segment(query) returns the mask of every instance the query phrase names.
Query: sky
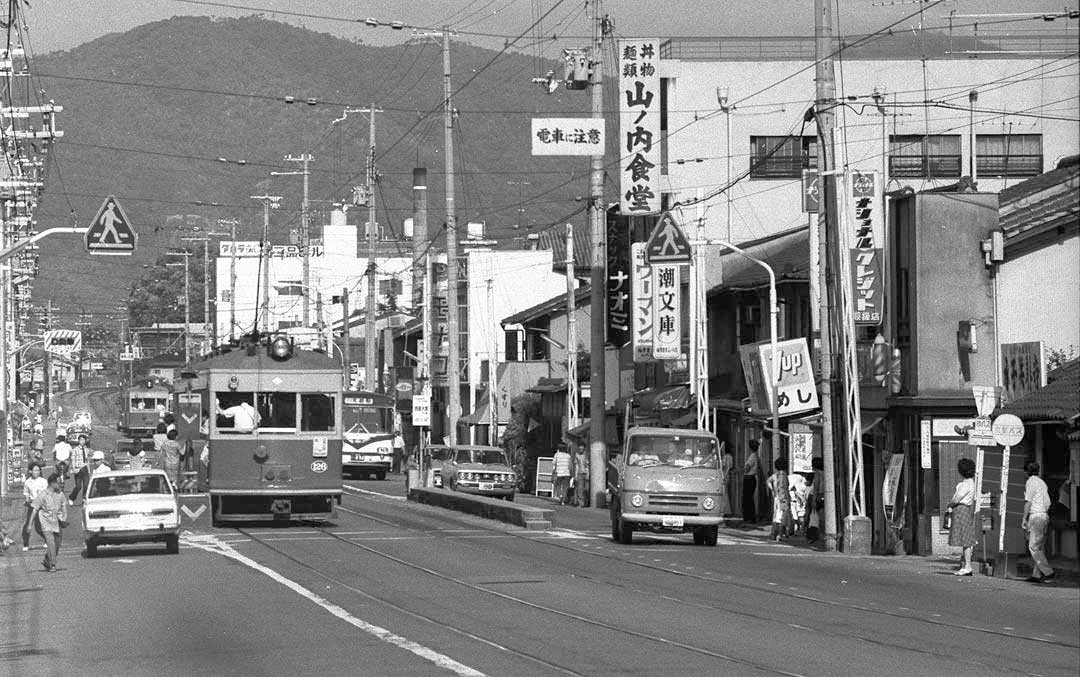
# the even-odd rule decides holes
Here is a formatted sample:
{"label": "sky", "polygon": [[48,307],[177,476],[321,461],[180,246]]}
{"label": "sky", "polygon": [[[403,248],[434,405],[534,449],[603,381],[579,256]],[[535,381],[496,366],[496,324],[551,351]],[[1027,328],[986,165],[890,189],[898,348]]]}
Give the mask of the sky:
{"label": "sky", "polygon": [[[596,3],[583,0],[321,0],[29,0],[23,11],[33,53],[39,54],[68,49],[110,33],[121,33],[139,25],[179,15],[234,17],[255,14],[375,45],[400,44],[411,31],[395,31],[385,27],[371,28],[358,22],[370,16],[385,22],[400,21],[410,26],[433,27],[447,25],[460,31],[459,38],[485,47],[500,48],[508,40],[523,36],[515,46],[526,52],[533,50],[529,28],[543,13],[551,12],[538,24],[539,35],[578,38],[565,45],[545,40],[546,58],[563,46],[575,46],[587,35],[586,4],[591,14]],[[603,0],[603,10],[613,20],[616,37],[652,36],[667,37],[746,35],[813,35],[813,0]],[[1061,12],[1063,8],[1077,9],[1077,0],[933,0],[922,2],[924,26],[948,26],[950,14],[955,22],[999,22],[1015,18],[1017,13]],[[920,11],[919,0],[835,0],[837,32],[861,35]],[[995,27],[1043,28],[1042,21],[998,23]],[[1076,27],[1077,20],[1055,22],[1052,28]],[[918,27],[918,16],[905,23]]]}

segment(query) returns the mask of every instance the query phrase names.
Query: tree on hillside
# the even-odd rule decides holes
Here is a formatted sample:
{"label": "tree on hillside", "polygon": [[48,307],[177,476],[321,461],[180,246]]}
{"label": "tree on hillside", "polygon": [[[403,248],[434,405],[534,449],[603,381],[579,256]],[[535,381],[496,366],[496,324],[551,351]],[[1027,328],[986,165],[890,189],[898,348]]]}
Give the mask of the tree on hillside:
{"label": "tree on hillside", "polygon": [[[168,263],[182,263],[182,257],[163,255],[157,259],[150,272],[133,285],[129,295],[128,310],[131,326],[149,326],[155,323],[184,323],[184,266],[167,266]],[[188,300],[190,304],[190,319],[192,323],[203,323],[203,266],[202,257],[193,255],[188,259],[189,271]]]}

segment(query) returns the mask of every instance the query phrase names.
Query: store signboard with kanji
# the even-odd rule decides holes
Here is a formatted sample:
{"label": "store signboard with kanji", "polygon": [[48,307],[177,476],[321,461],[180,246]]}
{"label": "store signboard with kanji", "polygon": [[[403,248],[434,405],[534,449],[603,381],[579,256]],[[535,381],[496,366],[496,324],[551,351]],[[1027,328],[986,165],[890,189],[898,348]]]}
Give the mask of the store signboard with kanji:
{"label": "store signboard with kanji", "polygon": [[884,301],[883,261],[884,230],[882,188],[879,173],[852,171],[846,175],[846,187],[849,196],[846,226],[849,230],[851,264],[850,269],[854,311],[854,323],[858,326],[877,326],[881,324]]}
{"label": "store signboard with kanji", "polygon": [[653,361],[653,267],[645,262],[645,243],[639,242],[631,244],[631,257],[633,265],[632,296],[632,324],[633,358],[635,362]]}
{"label": "store signboard with kanji", "polygon": [[603,155],[606,143],[605,136],[605,122],[603,118],[533,118],[531,128],[532,156],[584,156]]}
{"label": "store signboard with kanji", "polygon": [[[779,381],[776,390],[776,398],[778,402],[777,415],[785,416],[817,410],[820,405],[807,342],[805,338],[781,341],[777,343],[780,367]],[[771,414],[773,407],[773,367],[771,342],[766,341],[742,346],[740,350],[744,373],[751,398],[751,412],[757,414]]]}
{"label": "store signboard with kanji", "polygon": [[661,205],[660,166],[661,137],[659,51],[660,40],[656,38],[639,38],[630,40],[619,40],[618,55],[620,130],[619,142],[620,210],[625,215],[659,213]]}
{"label": "store signboard with kanji", "polygon": [[678,359],[682,353],[681,346],[682,341],[681,296],[679,273],[679,267],[674,265],[653,265],[653,328],[652,339],[654,360],[669,360]]}
{"label": "store signboard with kanji", "polygon": [[607,246],[606,279],[607,344],[621,348],[631,341],[631,276],[630,227],[629,218],[619,214],[615,206],[606,212],[606,230]]}

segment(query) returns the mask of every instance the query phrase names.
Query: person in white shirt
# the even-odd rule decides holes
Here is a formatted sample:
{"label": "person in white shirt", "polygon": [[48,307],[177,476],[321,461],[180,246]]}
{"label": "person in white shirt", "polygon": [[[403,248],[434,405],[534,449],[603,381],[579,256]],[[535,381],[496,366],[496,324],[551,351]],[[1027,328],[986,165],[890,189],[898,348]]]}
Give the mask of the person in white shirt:
{"label": "person in white shirt", "polygon": [[237,432],[252,432],[256,427],[260,419],[259,415],[251,403],[245,400],[236,405],[219,411],[222,416],[233,419],[234,423],[233,429]]}
{"label": "person in white shirt", "polygon": [[948,507],[952,514],[948,545],[962,548],[961,568],[953,574],[959,576],[972,576],[971,562],[974,546],[979,538],[975,525],[975,476],[976,464],[971,458],[958,459],[957,468],[962,479],[958,484]]}
{"label": "person in white shirt", "polygon": [[560,505],[565,505],[567,498],[571,473],[571,465],[572,459],[567,449],[564,445],[560,445],[553,458],[554,497],[559,501]]}
{"label": "person in white shirt", "polygon": [[1026,580],[1030,582],[1049,583],[1055,579],[1055,574],[1045,555],[1045,537],[1049,522],[1048,512],[1051,503],[1046,483],[1039,477],[1040,465],[1034,461],[1025,463],[1025,471],[1028,476],[1026,481],[1024,498],[1025,502],[1022,523],[1022,527],[1027,533],[1028,548],[1033,560],[1033,575]]}
{"label": "person in white shirt", "polygon": [[28,466],[28,475],[24,482],[23,491],[24,495],[25,515],[22,531],[22,551],[28,551],[32,526],[44,540],[45,536],[38,521],[32,519],[33,511],[32,502],[37,495],[48,488],[48,480],[42,476],[42,468],[40,463],[33,461]]}
{"label": "person in white shirt", "polygon": [[72,450],[71,446],[66,439],[66,434],[62,432],[58,432],[56,436],[56,442],[53,448],[54,465],[56,472],[60,475],[61,487],[66,480],[67,471],[69,466]]}

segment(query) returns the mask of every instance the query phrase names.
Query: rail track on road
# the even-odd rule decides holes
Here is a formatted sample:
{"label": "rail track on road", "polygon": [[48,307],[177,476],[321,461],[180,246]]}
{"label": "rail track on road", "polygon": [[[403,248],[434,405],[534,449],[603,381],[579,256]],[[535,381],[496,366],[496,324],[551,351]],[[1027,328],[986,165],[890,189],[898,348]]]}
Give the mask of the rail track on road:
{"label": "rail track on road", "polygon": [[[604,574],[614,562],[699,582],[709,586],[729,586],[751,594],[765,594],[789,599],[795,602],[842,610],[855,614],[929,626],[936,632],[971,633],[982,641],[1001,639],[1076,649],[1078,644],[1051,638],[1039,637],[872,607],[857,603],[828,599],[804,593],[670,568],[624,556],[617,552],[574,546],[575,541],[567,539],[543,539],[545,545],[603,561],[606,565],[594,568],[591,573],[575,572],[575,576],[586,578],[595,584],[642,595],[660,596],[657,591],[631,587],[614,576]],[[588,626],[599,628],[670,648],[677,648],[731,663],[776,674],[794,674],[760,661],[738,657],[715,649],[636,630],[623,624],[558,608],[448,574],[335,533],[333,527],[314,525],[319,534],[425,575],[485,595]],[[957,655],[947,650],[917,645],[874,632],[870,626],[857,633],[834,631],[816,624],[814,628],[755,610],[752,606],[721,603],[689,595],[682,596],[663,594],[663,600],[709,613],[729,615],[761,623],[781,625],[784,631],[796,629],[839,640],[854,640],[897,651],[914,653],[928,658],[953,660],[980,669],[1028,672]],[[451,536],[421,526],[404,511],[400,499],[375,493],[364,494],[363,499],[395,507],[391,514],[362,511],[351,501],[360,497],[346,493],[351,500],[342,507],[343,512],[416,536],[449,540]],[[334,583],[356,590],[335,573],[286,552],[280,547],[252,532],[241,529],[245,537]],[[573,669],[528,652],[499,645],[500,649],[564,674],[577,674]],[[358,594],[424,620],[445,626],[445,621],[414,610],[407,610],[368,591],[355,590]],[[536,543],[537,535],[508,529],[500,531],[505,536]],[[488,545],[455,538],[454,545],[485,551]],[[452,630],[485,642],[462,628]]]}

